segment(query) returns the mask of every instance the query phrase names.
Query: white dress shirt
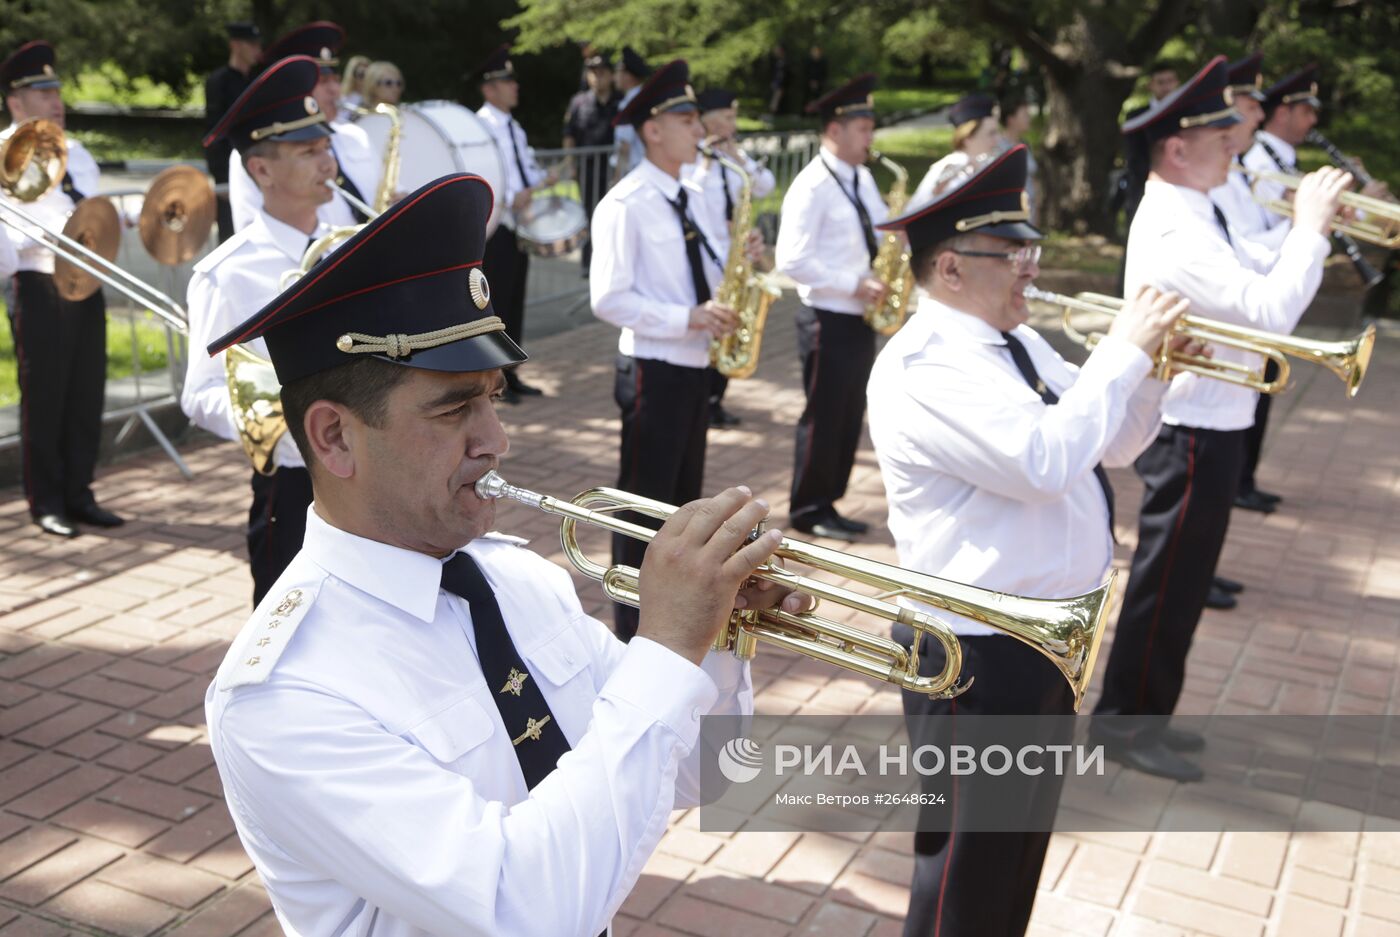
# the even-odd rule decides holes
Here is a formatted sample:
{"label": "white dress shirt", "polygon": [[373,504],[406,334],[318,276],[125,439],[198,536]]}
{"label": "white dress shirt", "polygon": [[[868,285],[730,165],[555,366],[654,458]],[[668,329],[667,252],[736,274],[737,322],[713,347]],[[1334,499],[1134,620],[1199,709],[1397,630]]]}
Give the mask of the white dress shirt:
{"label": "white dress shirt", "polygon": [[[721,166],[717,161],[701,157],[682,171],[705,192],[705,207],[709,214],[709,228],[722,243],[714,245],[722,259],[728,256],[731,221],[725,217],[725,185],[729,191],[730,204],[737,205],[743,182],[738,175]],[[768,168],[741,151],[741,164],[751,177],[751,200],[756,201],[772,193],[776,186],[774,175]]]}
{"label": "white dress shirt", "polygon": [[[75,206],[73,199],[56,184],[45,196],[33,202],[25,203],[19,202],[2,193],[0,197],[15,205],[55,232],[61,232]],[[55,254],[50,250],[9,224],[4,224],[5,234],[16,256],[10,259],[13,269],[51,274],[54,270]],[[68,155],[67,170],[75,189],[84,197],[98,195],[100,191],[99,168],[94,158],[79,141],[65,134]],[[8,139],[18,125],[13,123],[0,136],[0,141]]]}
{"label": "white dress shirt", "polygon": [[[799,297],[806,306],[861,316],[866,304],[855,295],[862,279],[871,275],[871,260],[857,211],[849,196],[854,179],[859,178],[859,195],[874,227],[887,219],[887,208],[870,171],[864,166],[855,167],[838,159],[823,146],[813,160],[797,174],[784,197],[776,249],[776,268],[797,283]],[[880,232],[874,232],[878,248]]]}
{"label": "white dress shirt", "polygon": [[[1280,172],[1296,171],[1297,156],[1295,147],[1268,131],[1261,129],[1256,132],[1254,145],[1243,156],[1244,166],[1255,171]],[[1261,197],[1267,199],[1283,198],[1286,194],[1285,186],[1275,182],[1261,182],[1257,189]],[[1260,210],[1269,228],[1287,220],[1285,216],[1268,211],[1261,206]],[[1268,149],[1272,150],[1283,164],[1282,168],[1269,153]]]}
{"label": "white dress shirt", "polygon": [[724,259],[721,247],[728,242],[711,229],[705,192],[692,181],[673,178],[647,159],[620,181],[597,203],[591,224],[592,252],[589,281],[594,316],[622,329],[618,350],[625,355],[699,368],[708,367],[710,332],[690,327],[690,311],[696,304],[696,295],[679,218],[672,203],[684,184],[690,215],[715,252],[714,259],[701,250],[702,267],[712,292],[722,276]]}
{"label": "white dress shirt", "polygon": [[[614,151],[611,164],[617,165],[617,160],[622,157],[622,144],[626,144],[627,151],[622,171],[623,176],[637,168],[645,158],[645,150],[634,127],[629,123],[623,123],[614,128]],[[618,113],[622,112],[639,93],[642,86],[638,85],[624,93],[619,103]]]}
{"label": "white dress shirt", "polygon": [[303,547],[233,643],[205,700],[210,743],[239,837],[263,880],[283,929],[300,937],[468,935],[596,937],[636,884],[674,809],[698,802],[698,735],[703,714],[746,715],[753,711],[749,668],[729,654],[709,654],[701,668],[641,636],[625,646],[580,607],[568,574],[512,541],[488,536],[465,547],[494,589],[507,630],[571,747],[551,774],[529,791],[476,654],[470,606],[440,588],[442,560],[351,535],[324,522],[311,508]]}
{"label": "white dress shirt", "polygon": [[[332,138],[332,149],[341,173],[353,181],[365,202],[372,205],[382,174],[382,155],[375,152],[365,131],[356,125],[337,123]],[[240,153],[234,149],[230,154],[228,192],[235,232],[249,226],[262,210],[263,195],[244,167]],[[331,200],[318,208],[317,215],[322,222],[333,227],[349,226],[357,223],[352,208],[342,195],[336,192]]]}
{"label": "white dress shirt", "polygon": [[[970,162],[967,152],[953,151],[933,164],[925,174],[907,203],[910,211],[931,201],[936,197],[954,189],[971,176],[963,173]],[[946,181],[948,185],[943,192],[935,192],[939,184]]]}
{"label": "white dress shirt", "polygon": [[1250,182],[1247,176],[1237,168],[1241,163],[1237,160],[1229,175],[1225,184],[1211,190],[1209,196],[1212,202],[1221,208],[1228,222],[1232,236],[1243,236],[1273,251],[1278,251],[1291,228],[1291,221],[1286,218],[1271,224],[1270,219],[1278,217],[1269,212],[1254,198]]}
{"label": "white dress shirt", "polygon": [[[1094,472],[1095,465],[1128,465],[1157,435],[1165,383],[1150,379],[1151,361],[1136,345],[1105,337],[1081,369],[1065,362],[1035,330],[1024,324],[1015,330],[1043,382],[1061,398],[1055,406],[1046,405],[1017,369],[1001,333],[983,320],[921,295],[916,312],[879,353],[868,384],[868,420],[888,499],[890,528],[902,566],[948,579],[1014,594],[1046,598],[1078,595],[1100,586],[1111,561],[1113,547],[1107,502]],[[932,609],[962,635],[1000,634],[984,624]]]}
{"label": "white dress shirt", "polygon": [[[1150,178],[1128,236],[1124,295],[1133,296],[1144,283],[1179,293],[1191,303],[1190,315],[1286,334],[1291,332],[1311,302],[1321,282],[1323,262],[1329,253],[1329,241],[1315,232],[1293,228],[1276,253],[1242,236],[1227,242],[1207,194]],[[1247,388],[1191,374],[1179,374],[1173,379],[1163,407],[1164,419],[1170,424],[1217,430],[1239,430],[1253,425],[1257,393]],[[1257,369],[1262,363],[1260,355],[1213,345],[1214,359],[1246,364]]]}
{"label": "white dress shirt", "polygon": [[[514,199],[521,191],[538,184],[546,175],[536,161],[533,150],[529,147],[524,130],[510,114],[487,102],[475,112],[488,129],[494,141],[505,172],[504,193],[496,193],[497,202],[506,210],[502,217],[502,223],[513,229],[513,219],[508,214]],[[524,177],[516,158],[517,151],[524,169]],[[512,136],[515,146],[512,150]]]}
{"label": "white dress shirt", "polygon": [[[298,267],[312,236],[259,211],[251,223],[196,263],[187,293],[190,350],[180,403],[183,411],[196,425],[224,439],[237,440],[237,430],[232,417],[225,367],[225,351],[211,357],[205,351],[208,344],[248,319],[281,292],[279,281],[285,272]],[[278,467],[301,467],[305,464],[289,432],[277,442],[274,461]],[[259,337],[245,343],[249,350],[267,358],[266,342]]]}

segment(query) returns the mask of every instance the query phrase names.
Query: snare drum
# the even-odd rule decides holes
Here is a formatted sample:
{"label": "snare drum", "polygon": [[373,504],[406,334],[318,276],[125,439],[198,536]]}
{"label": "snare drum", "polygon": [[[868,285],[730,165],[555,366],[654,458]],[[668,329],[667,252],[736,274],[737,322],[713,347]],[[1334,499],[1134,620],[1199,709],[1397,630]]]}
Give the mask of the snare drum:
{"label": "snare drum", "polygon": [[[453,172],[470,172],[480,176],[490,185],[496,197],[486,229],[488,239],[500,221],[506,174],[493,138],[483,122],[469,109],[452,101],[434,100],[400,106],[403,129],[400,144],[401,166],[397,189],[410,192],[431,181]],[[382,156],[387,142],[390,126],[389,118],[376,114],[360,116],[354,123],[366,131],[374,151]]]}
{"label": "snare drum", "polygon": [[537,256],[552,257],[566,254],[583,244],[588,238],[588,218],[585,209],[579,201],[556,194],[536,196],[523,214],[515,218],[515,232],[521,249]]}

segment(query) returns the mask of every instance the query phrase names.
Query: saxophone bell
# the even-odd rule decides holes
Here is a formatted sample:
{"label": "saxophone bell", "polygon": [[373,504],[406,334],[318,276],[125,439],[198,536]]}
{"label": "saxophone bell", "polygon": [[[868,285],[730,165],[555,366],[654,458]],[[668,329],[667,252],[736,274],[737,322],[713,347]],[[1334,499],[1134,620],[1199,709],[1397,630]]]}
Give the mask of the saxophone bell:
{"label": "saxophone bell", "polygon": [[[908,315],[913,285],[913,276],[911,268],[911,254],[899,232],[887,232],[883,237],[872,265],[872,275],[887,287],[885,297],[879,302],[868,305],[864,312],[864,320],[871,329],[882,335],[889,335],[899,330]],[[907,201],[908,172],[898,163],[886,157],[878,151],[872,149],[871,156],[893,174],[894,181],[887,195],[886,200],[890,216],[894,217],[902,212]]]}

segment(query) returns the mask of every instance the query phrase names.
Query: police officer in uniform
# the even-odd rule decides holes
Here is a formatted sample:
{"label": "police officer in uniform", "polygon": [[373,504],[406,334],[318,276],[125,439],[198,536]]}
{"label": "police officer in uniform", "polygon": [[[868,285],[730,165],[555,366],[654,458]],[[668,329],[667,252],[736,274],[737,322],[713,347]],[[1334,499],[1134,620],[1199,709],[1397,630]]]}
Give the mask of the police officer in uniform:
{"label": "police officer in uniform", "polygon": [[[1148,289],[1126,308],[1081,369],[1069,364],[1030,326],[1023,292],[1038,272],[1041,233],[1029,223],[1026,147],[1019,145],[985,165],[957,190],[880,227],[908,233],[914,272],[922,289],[916,312],[880,353],[868,382],[871,433],[889,501],[889,524],[904,568],[1012,594],[1046,598],[1082,594],[1100,586],[1113,560],[1112,495],[1102,465],[1126,465],[1150,443],[1160,422],[1165,383],[1151,379],[1152,357],[1186,303]],[[955,789],[943,811],[954,811],[953,832],[938,832],[925,823],[915,837],[915,869],[904,933],[909,937],[940,933],[1005,937],[1022,934],[1029,921],[1060,783],[1047,777],[1024,802],[997,806],[1024,824],[1017,832],[968,831],[957,819],[980,795],[974,778]],[[986,625],[926,607],[950,625],[963,647],[963,679],[975,681],[963,695],[946,701],[907,691],[903,694],[911,741],[947,747],[961,715],[1071,715],[1074,695],[1060,671],[1035,650]],[[932,677],[944,664],[925,638],[920,667]],[[909,626],[895,624],[893,637],[908,646],[916,638]],[[1047,729],[1067,736],[1067,721],[1047,721]]]}
{"label": "police officer in uniform", "polygon": [[[534,191],[554,184],[556,177],[553,172],[546,174],[537,163],[524,131],[511,115],[519,100],[519,85],[509,56],[510,45],[501,45],[478,68],[483,105],[476,113],[491,133],[506,175],[505,188],[496,195],[506,211],[487,245],[483,262],[485,271],[495,288],[494,303],[506,324],[507,334],[518,343],[523,332],[529,257],[520,247],[515,233],[516,217],[528,211]],[[526,383],[512,369],[506,373],[507,388],[505,399],[513,404],[522,396],[539,396],[543,391]]]}
{"label": "police officer in uniform", "polygon": [[[581,146],[613,146],[615,131],[613,123],[623,95],[614,86],[613,65],[607,56],[595,51],[585,59],[588,88],[572,97],[565,113],[563,145],[566,150]],[[580,189],[581,202],[590,220],[594,209],[609,185],[609,168],[606,160],[591,156],[581,161],[581,168],[576,175]],[[591,260],[591,242],[586,241],[582,249],[582,263],[586,270]]]}
{"label": "police officer in uniform", "polygon": [[[210,139],[228,138],[260,189],[261,205],[251,223],[196,264],[187,295],[191,346],[202,347],[246,318],[249,313],[277,295],[283,274],[299,267],[310,244],[330,229],[318,217],[318,211],[332,196],[323,182],[336,174],[329,124],[313,93],[320,74],[320,62],[304,55],[282,59],[259,75],[211,134]],[[311,501],[311,479],[292,437],[284,434],[276,444],[271,465],[253,473],[247,540],[255,603],[261,600],[301,546],[307,506]],[[237,439],[223,353],[214,356],[190,355],[180,406],[195,424],[224,439]],[[260,339],[250,339],[247,349],[264,358],[268,352]]]}
{"label": "police officer in uniform", "polygon": [[[232,104],[247,87],[262,55],[261,35],[256,25],[248,22],[231,22],[226,27],[230,59],[205,79],[205,133],[212,131]],[[229,159],[232,151],[227,142],[222,140],[205,148],[206,164],[216,184],[227,184],[229,180]],[[234,233],[229,197],[225,193],[218,196],[218,226],[220,243]]]}
{"label": "police officer in uniform", "polygon": [[[722,275],[724,258],[718,253],[703,190],[684,176],[703,134],[686,62],[678,60],[657,69],[616,121],[633,125],[648,157],[607,193],[594,213],[590,290],[594,315],[621,329],[615,379],[615,399],[621,411],[621,452],[618,488],[664,502],[678,505],[698,497],[702,489],[708,419],[708,364],[711,339],[729,333],[737,323],[734,311],[715,302],[712,295]],[[613,562],[639,566],[645,547],[634,539],[618,536],[613,541]],[[615,631],[626,641],[638,630],[636,610],[618,604],[615,610]]]}
{"label": "police officer in uniform", "polygon": [[[1181,691],[1190,644],[1212,584],[1244,458],[1244,436],[1255,415],[1254,390],[1189,373],[1173,378],[1163,405],[1165,427],[1134,465],[1145,486],[1131,575],[1096,714],[1123,718],[1095,722],[1109,756],[1142,771],[1180,781],[1200,779],[1200,768],[1180,753],[1200,749],[1202,738],[1167,725]],[[1350,176],[1329,168],[1305,177],[1295,194],[1295,224],[1277,254],[1231,232],[1223,212],[1209,200],[1209,192],[1225,182],[1236,148],[1230,134],[1238,119],[1223,57],[1217,57],[1153,112],[1123,125],[1150,157],[1151,172],[1129,236],[1126,275],[1129,296],[1146,284],[1178,292],[1191,303],[1191,315],[1282,333],[1291,332],[1320,286],[1331,217]],[[1218,346],[1215,358],[1258,367],[1260,356]]]}
{"label": "police officer in uniform", "polygon": [[[711,88],[698,94],[697,100],[707,143],[745,169],[751,180],[751,198],[756,201],[771,194],[777,185],[773,173],[742,150],[737,141],[738,100],[736,94],[725,89]],[[717,160],[702,155],[693,165],[693,179],[706,192],[706,203],[712,213],[711,230],[729,233],[732,224],[734,209],[742,189],[742,179]],[[722,407],[729,379],[711,367],[710,374],[709,422],[711,427],[724,428],[738,425],[742,420]],[[727,238],[721,256],[727,256]]]}
{"label": "police officer in uniform", "polygon": [[[366,132],[353,124],[337,121],[341,98],[338,55],[345,41],[345,31],[335,23],[319,21],[302,26],[279,39],[269,48],[262,61],[268,66],[291,56],[308,56],[319,61],[320,76],[312,95],[328,121],[335,124],[331,147],[338,166],[335,184],[362,202],[370,203],[378,190],[383,167],[382,154],[375,153]],[[252,182],[236,151],[230,158],[230,197],[235,230],[241,230],[252,222],[261,206],[261,190]],[[366,222],[368,216],[337,192],[318,212],[322,221],[331,226],[347,226]]]}
{"label": "police officer in uniform", "polygon": [[871,274],[878,243],[873,226],[884,221],[888,210],[867,167],[875,127],[872,95],[877,77],[867,74],[850,81],[808,107],[820,115],[822,134],[819,153],[795,178],[784,198],[776,249],[776,268],[796,281],[802,305],[797,321],[806,405],[797,426],[789,523],[802,532],[848,541],[867,531],[868,524],[839,515],[834,503],[844,495],[861,432],[866,400],[857,390],[866,384],[875,353],[875,334],[863,320],[865,306],[882,301],[888,288]]}
{"label": "police officer in uniform", "polygon": [[[78,536],[78,523],[107,528],[121,525],[124,519],[98,505],[91,488],[100,444],[106,373],[106,312],[102,289],[76,303],[59,297],[53,276],[55,259],[53,252],[8,225],[4,231],[18,257],[8,311],[18,360],[24,488],[32,517],[43,532],[67,538]],[[24,44],[0,64],[0,87],[12,124],[0,137],[6,139],[25,119],[42,118],[64,128],[65,116],[53,47],[44,40]],[[20,206],[52,231],[60,232],[78,202],[99,191],[99,171],[95,160],[79,141],[65,135],[68,155],[67,170],[60,184],[39,200]]]}
{"label": "police officer in uniform", "polygon": [[315,494],[305,546],[235,640],[205,699],[210,742],[238,835],[256,865],[282,927],[287,933],[594,935],[605,932],[665,830],[670,811],[697,802],[699,758],[692,758],[703,714],[742,716],[753,710],[749,666],[708,647],[735,607],[803,609],[806,597],[739,586],[779,543],[771,533],[746,546],[743,535],[767,510],[742,488],[684,507],[662,529],[641,573],[642,615],[638,638],[626,647],[581,610],[569,576],[510,537],[491,533],[495,503],[476,496],[473,483],[505,456],[509,441],[495,413],[504,370],[526,359],[491,309],[490,285],[480,269],[492,192],[481,178],[459,173],[436,180],[403,199],[347,242],[337,256],[210,345],[211,352],[254,339],[266,341],[295,439],[312,471]]}
{"label": "police officer in uniform", "polygon": [[[643,57],[630,46],[624,46],[616,73],[616,85],[622,96],[618,104],[619,111],[627,108],[653,70]],[[645,151],[633,128],[624,122],[614,127],[615,152],[613,157],[614,169],[613,184],[639,165],[645,157]]]}

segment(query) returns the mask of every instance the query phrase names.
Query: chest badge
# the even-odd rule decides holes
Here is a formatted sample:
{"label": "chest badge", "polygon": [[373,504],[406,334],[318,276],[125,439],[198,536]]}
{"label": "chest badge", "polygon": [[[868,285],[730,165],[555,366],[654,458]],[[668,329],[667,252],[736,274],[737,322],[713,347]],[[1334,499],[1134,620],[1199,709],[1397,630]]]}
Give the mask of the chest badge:
{"label": "chest badge", "polygon": [[508,692],[518,697],[521,695],[524,683],[531,675],[527,672],[523,673],[512,667],[507,681],[497,693],[504,693]]}
{"label": "chest badge", "polygon": [[512,741],[513,746],[517,746],[527,739],[533,741],[541,739],[543,728],[551,721],[552,715],[545,715],[542,719],[538,720],[533,718],[529,718],[524,732]]}

